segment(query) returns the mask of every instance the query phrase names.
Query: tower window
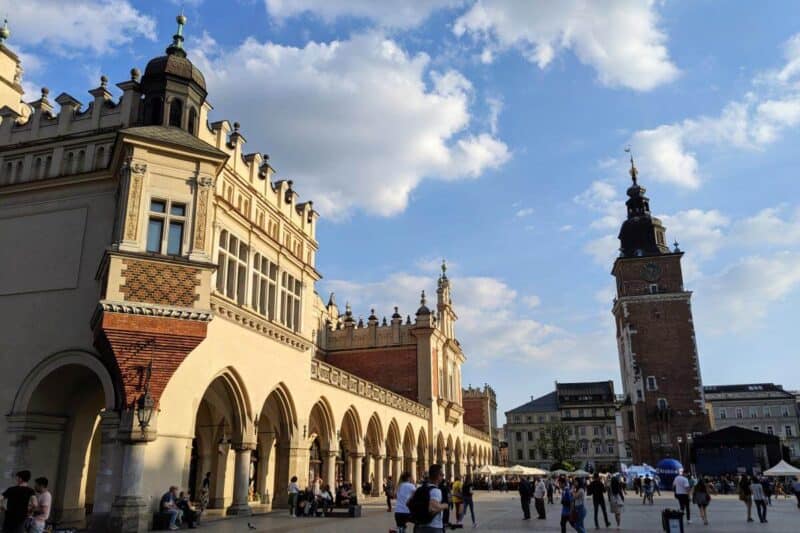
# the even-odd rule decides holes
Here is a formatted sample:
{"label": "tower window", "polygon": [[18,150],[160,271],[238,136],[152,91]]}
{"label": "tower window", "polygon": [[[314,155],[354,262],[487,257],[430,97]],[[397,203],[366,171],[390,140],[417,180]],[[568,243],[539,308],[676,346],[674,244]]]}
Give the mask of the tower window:
{"label": "tower window", "polygon": [[170,102],[169,123],[170,126],[181,127],[182,111],[182,100],[175,98]]}
{"label": "tower window", "polygon": [[647,376],[647,389],[648,391],[652,391],[657,390],[657,381],[655,376]]}
{"label": "tower window", "polygon": [[162,125],[163,104],[163,100],[159,97],[155,97],[150,100],[149,107],[148,118],[147,122],[152,125]]}
{"label": "tower window", "polygon": [[148,224],[146,251],[151,252],[177,256],[182,254],[186,216],[186,205],[182,203],[170,202],[165,200],[153,199],[150,206],[150,214]]}
{"label": "tower window", "polygon": [[194,107],[189,110],[187,126],[187,130],[189,133],[196,134],[197,113]]}
{"label": "tower window", "polygon": [[666,399],[664,398],[658,398],[657,402],[657,406],[659,410],[666,410],[668,407],[668,403]]}
{"label": "tower window", "polygon": [[650,284],[649,286],[649,290],[650,294],[656,294],[660,291],[659,290],[658,284]]}

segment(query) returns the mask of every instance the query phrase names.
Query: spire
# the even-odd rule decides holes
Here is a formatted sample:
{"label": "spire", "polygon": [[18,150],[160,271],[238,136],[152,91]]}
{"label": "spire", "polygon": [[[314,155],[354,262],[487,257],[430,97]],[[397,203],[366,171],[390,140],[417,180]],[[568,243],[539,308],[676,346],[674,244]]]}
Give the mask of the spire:
{"label": "spire", "polygon": [[638,171],[636,167],[635,168],[634,160],[631,147],[629,146],[625,148],[625,152],[630,155],[630,163],[631,167],[629,173],[632,179],[633,186],[637,186],[639,184],[637,183]]}
{"label": "spire", "polygon": [[6,40],[10,37],[11,33],[8,27],[8,24],[7,17],[4,21],[2,28],[0,28],[0,44],[3,44],[5,40]]}
{"label": "spire", "polygon": [[442,270],[441,278],[444,280],[448,279],[447,278],[446,274],[447,268],[446,262],[444,258],[442,260],[441,270]]}
{"label": "spire", "polygon": [[166,50],[167,55],[174,55],[186,58],[186,53],[183,47],[183,43],[184,39],[183,34],[183,28],[187,21],[182,9],[181,14],[176,17],[176,21],[178,25],[176,34],[173,36],[173,40],[170,46]]}
{"label": "spire", "polygon": [[335,306],[336,306],[335,296],[335,292],[331,292],[329,298],[329,300],[327,304],[328,307]]}
{"label": "spire", "polygon": [[416,313],[417,316],[424,315],[431,315],[430,309],[426,306],[426,298],[424,289],[421,293],[420,306]]}

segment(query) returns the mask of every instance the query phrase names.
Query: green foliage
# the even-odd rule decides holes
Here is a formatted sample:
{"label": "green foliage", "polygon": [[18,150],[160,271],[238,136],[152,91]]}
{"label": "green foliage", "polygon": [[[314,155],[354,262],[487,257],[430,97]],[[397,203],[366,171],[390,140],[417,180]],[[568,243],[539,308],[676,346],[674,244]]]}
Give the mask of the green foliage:
{"label": "green foliage", "polygon": [[577,443],[569,437],[569,426],[561,422],[551,422],[544,427],[539,436],[538,445],[540,451],[549,459],[562,465],[566,464],[570,465],[577,450]]}

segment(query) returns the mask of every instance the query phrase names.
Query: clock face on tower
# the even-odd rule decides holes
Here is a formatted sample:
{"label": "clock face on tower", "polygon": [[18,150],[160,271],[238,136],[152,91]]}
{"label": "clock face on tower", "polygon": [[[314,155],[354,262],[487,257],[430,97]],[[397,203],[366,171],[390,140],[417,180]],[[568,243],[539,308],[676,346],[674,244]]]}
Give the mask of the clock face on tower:
{"label": "clock face on tower", "polygon": [[643,266],[642,271],[642,275],[645,280],[651,282],[655,282],[660,278],[661,274],[661,269],[659,265],[653,262],[649,262]]}

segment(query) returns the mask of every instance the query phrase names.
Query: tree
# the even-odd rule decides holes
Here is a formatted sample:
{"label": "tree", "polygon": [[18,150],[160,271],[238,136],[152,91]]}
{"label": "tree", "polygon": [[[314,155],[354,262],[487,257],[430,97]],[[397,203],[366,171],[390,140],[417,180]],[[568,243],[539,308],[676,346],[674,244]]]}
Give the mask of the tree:
{"label": "tree", "polygon": [[570,438],[569,430],[569,426],[561,422],[550,422],[540,432],[538,443],[538,447],[544,458],[549,459],[560,466],[567,462],[571,462],[577,450],[577,445],[575,441]]}

